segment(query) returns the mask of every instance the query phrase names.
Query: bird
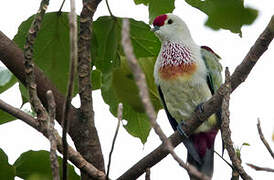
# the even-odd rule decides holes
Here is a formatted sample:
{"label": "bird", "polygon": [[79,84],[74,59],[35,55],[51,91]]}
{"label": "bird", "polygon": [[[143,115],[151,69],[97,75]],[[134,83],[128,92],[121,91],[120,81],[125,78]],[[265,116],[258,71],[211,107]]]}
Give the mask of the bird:
{"label": "bird", "polygon": [[[161,42],[161,48],[154,66],[154,77],[160,98],[168,119],[174,131],[178,130],[183,137],[183,142],[187,150],[187,162],[196,167],[201,172],[210,177],[213,175],[214,163],[214,141],[220,127],[221,121],[221,110],[211,116],[205,121],[188,137],[181,128],[191,116],[194,111],[203,111],[203,103],[212,97],[222,83],[222,66],[219,61],[221,58],[210,48],[206,46],[200,46],[195,43],[185,22],[178,16],[168,13],[157,16],[154,20],[152,30]],[[195,176],[189,175],[191,180],[195,180]]]}

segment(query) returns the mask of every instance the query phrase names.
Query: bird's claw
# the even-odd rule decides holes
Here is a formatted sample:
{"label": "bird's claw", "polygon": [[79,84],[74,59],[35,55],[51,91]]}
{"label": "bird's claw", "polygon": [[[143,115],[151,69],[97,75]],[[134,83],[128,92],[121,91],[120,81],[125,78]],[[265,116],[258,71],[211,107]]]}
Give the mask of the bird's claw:
{"label": "bird's claw", "polygon": [[180,121],[182,122],[177,125],[177,129],[180,135],[184,137],[184,138],[188,138],[188,136],[184,131],[182,128],[183,125],[185,125],[184,121]]}
{"label": "bird's claw", "polygon": [[203,113],[204,111],[204,107],[203,106],[204,102],[203,102],[199,104],[198,104],[195,109],[195,112],[198,112]]}

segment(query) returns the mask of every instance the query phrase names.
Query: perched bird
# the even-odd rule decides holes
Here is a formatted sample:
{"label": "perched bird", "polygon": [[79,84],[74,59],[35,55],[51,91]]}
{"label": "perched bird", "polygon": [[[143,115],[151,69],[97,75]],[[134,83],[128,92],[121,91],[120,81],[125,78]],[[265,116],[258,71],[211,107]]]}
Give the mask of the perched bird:
{"label": "perched bird", "polygon": [[[209,47],[203,46],[198,46],[192,39],[189,29],[182,19],[175,15],[169,13],[156,17],[154,21],[152,30],[161,42],[161,48],[154,67],[154,74],[155,82],[158,88],[160,97],[170,123],[173,129],[178,130],[184,137],[183,142],[188,151],[187,162],[195,166],[200,171],[211,177],[213,173],[214,145],[214,141],[219,128],[221,117],[220,112],[212,115],[196,129],[194,133],[188,137],[184,133],[181,127],[190,117],[193,112],[197,110],[202,110],[202,103],[208,100],[216,91],[222,83],[222,77],[221,75],[222,67],[219,61],[219,56],[212,51]],[[195,178],[190,176],[190,180]]]}

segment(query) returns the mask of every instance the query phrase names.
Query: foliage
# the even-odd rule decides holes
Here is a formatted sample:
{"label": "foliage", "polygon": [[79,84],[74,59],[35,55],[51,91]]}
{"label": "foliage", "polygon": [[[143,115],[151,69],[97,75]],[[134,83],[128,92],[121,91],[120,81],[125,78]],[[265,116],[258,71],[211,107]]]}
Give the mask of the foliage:
{"label": "foliage", "polygon": [[[49,152],[43,150],[39,151],[29,151],[22,153],[18,159],[17,159],[13,165],[9,165],[7,156],[4,151],[0,148],[0,179],[11,180],[13,180],[15,176],[28,180],[34,180],[38,179],[43,180],[53,179],[52,177],[52,173],[50,165]],[[81,178],[76,173],[73,166],[69,164],[68,171],[70,180],[78,180]],[[62,161],[61,157],[58,157],[58,160],[60,168],[60,175],[62,178],[62,165]]]}
{"label": "foliage", "polygon": [[[246,7],[244,5],[244,1],[242,0],[185,0],[188,4],[194,7],[207,14],[208,18],[205,25],[215,30],[221,29],[225,29],[229,30],[234,33],[241,33],[241,26],[246,25],[252,24],[258,15],[258,11],[252,8]],[[143,4],[149,6],[149,12],[150,24],[157,15],[172,12],[175,8],[174,4],[174,0],[134,0],[136,4]]]}

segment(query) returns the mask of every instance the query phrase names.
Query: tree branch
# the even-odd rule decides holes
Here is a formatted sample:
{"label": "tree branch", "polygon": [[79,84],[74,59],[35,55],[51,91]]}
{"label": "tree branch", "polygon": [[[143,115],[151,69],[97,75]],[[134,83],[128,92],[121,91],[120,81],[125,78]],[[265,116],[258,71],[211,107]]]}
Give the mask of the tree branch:
{"label": "tree branch", "polygon": [[225,148],[227,151],[232,162],[233,168],[234,170],[234,167],[244,180],[245,179],[251,180],[252,178],[246,173],[241,165],[241,163],[240,159],[237,158],[235,150],[233,146],[233,143],[231,139],[231,131],[229,127],[230,120],[229,118],[230,114],[229,109],[229,105],[231,89],[230,73],[228,69],[229,68],[226,68],[225,73],[225,92],[222,104],[222,118],[221,131],[222,139],[224,143]]}
{"label": "tree branch", "polygon": [[115,144],[117,137],[119,131],[120,123],[122,120],[123,108],[123,104],[121,103],[119,103],[117,113],[117,118],[118,122],[117,125],[113,139],[111,149],[109,155],[109,159],[107,167],[106,179],[109,179],[109,175],[111,162],[112,154],[113,153]]}
{"label": "tree branch", "polygon": [[[270,22],[251,48],[242,62],[235,70],[231,77],[231,88],[232,92],[243,82],[244,82],[250,72],[260,57],[267,49],[274,36],[274,16],[272,16]],[[214,113],[218,111],[221,105],[224,93],[225,85],[223,84],[213,96],[208,101],[203,104],[204,112],[195,112],[192,116],[182,128],[187,135],[191,134],[200,124]],[[152,152],[146,156],[127,171],[123,175],[118,178],[121,179],[135,179],[144,173],[146,169],[151,167],[160,161],[168,155],[168,151],[165,149],[163,144],[162,144]],[[178,132],[177,131],[168,138],[174,147],[178,145],[182,140]]]}
{"label": "tree branch", "polygon": [[[86,173],[91,177],[97,180],[105,180],[105,173],[99,170],[83,158],[80,153],[76,151],[70,146],[68,146],[68,157],[71,162],[82,171]],[[31,126],[35,129],[40,132],[47,138],[49,138],[48,132],[47,131],[47,127],[43,123],[41,127],[39,122],[31,116],[21,110],[10,105],[1,100],[0,101],[0,109],[23,121]],[[54,130],[54,136],[56,137],[57,147],[59,152],[63,154],[63,150],[62,139],[56,130]]]}
{"label": "tree branch", "polygon": [[[98,5],[102,0],[83,0],[83,6],[82,11],[80,15],[80,25],[78,47],[78,83],[80,99],[81,103],[80,112],[80,120],[77,125],[81,130],[78,136],[78,138],[82,140],[77,142],[76,141],[77,149],[86,159],[97,167],[100,171],[105,171],[104,159],[103,156],[99,139],[95,125],[94,120],[94,116],[92,95],[91,72],[91,64],[90,43],[92,32],[91,26],[93,21],[93,16],[96,10]],[[88,179],[88,177],[84,177],[84,179]]]}
{"label": "tree branch", "polygon": [[70,36],[70,64],[68,85],[67,90],[67,94],[64,105],[63,109],[62,122],[63,129],[62,132],[63,154],[63,180],[67,180],[67,155],[68,147],[67,138],[66,138],[69,125],[69,120],[68,118],[69,114],[74,91],[74,79],[76,71],[77,61],[77,32],[77,18],[75,10],[75,2],[74,0],[70,0],[70,11],[69,16]]}
{"label": "tree branch", "polygon": [[38,11],[33,20],[30,28],[27,35],[26,42],[24,48],[24,60],[26,79],[26,85],[29,95],[31,104],[37,114],[38,120],[42,122],[43,123],[45,123],[48,117],[48,115],[46,110],[43,106],[37,94],[37,86],[35,80],[34,68],[33,57],[33,46],[38,33],[41,27],[41,24],[48,5],[49,4],[49,0],[42,0]]}
{"label": "tree branch", "polygon": [[263,143],[269,152],[273,159],[274,159],[274,154],[270,146],[264,137],[263,133],[262,132],[259,117],[258,120],[257,126],[258,132],[260,136],[260,138]]}
{"label": "tree branch", "polygon": [[270,172],[274,172],[274,169],[269,168],[265,167],[261,167],[248,163],[246,163],[248,166],[256,170],[257,171],[263,171]]}

